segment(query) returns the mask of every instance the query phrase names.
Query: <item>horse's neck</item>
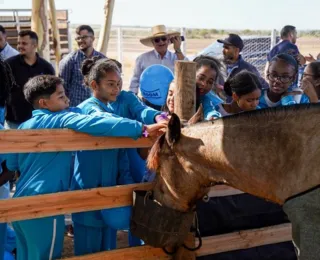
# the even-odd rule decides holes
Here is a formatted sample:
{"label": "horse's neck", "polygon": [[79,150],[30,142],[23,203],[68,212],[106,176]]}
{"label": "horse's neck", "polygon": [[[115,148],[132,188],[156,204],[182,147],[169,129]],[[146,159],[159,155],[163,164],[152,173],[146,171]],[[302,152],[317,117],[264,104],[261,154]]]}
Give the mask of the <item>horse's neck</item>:
{"label": "horse's neck", "polygon": [[[225,182],[229,185],[248,193],[282,204],[285,199],[293,195],[296,190],[305,190],[313,185],[311,179],[315,182],[319,181],[314,173],[311,168],[307,174],[311,175],[309,183],[304,182],[304,187],[299,187],[299,181],[302,182],[306,176],[302,176],[305,172],[301,172],[302,162],[297,151],[301,146],[301,139],[304,139],[303,134],[294,136],[294,129],[291,137],[278,133],[280,128],[275,125],[269,129],[263,129],[251,124],[224,125],[221,123],[211,126],[192,127],[183,130],[186,145],[180,145],[180,153],[188,159],[191,164],[197,165],[196,173],[202,175],[201,177],[208,185],[212,182]],[[290,159],[294,160],[299,158],[299,162],[291,162]],[[267,138],[261,138],[263,134]],[[290,160],[291,166],[287,165]],[[287,147],[289,145],[291,149]]]}

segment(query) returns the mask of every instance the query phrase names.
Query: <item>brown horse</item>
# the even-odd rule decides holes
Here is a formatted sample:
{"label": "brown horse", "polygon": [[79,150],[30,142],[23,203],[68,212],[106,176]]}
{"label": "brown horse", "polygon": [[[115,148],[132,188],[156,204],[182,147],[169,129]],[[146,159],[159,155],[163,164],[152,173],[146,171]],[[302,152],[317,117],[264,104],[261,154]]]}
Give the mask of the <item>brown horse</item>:
{"label": "brown horse", "polygon": [[[229,185],[248,193],[282,205],[285,203],[284,209],[293,223],[293,234],[294,242],[301,251],[301,259],[316,259],[320,255],[318,251],[320,236],[313,242],[309,241],[307,245],[301,245],[300,240],[306,240],[306,235],[311,230],[303,223],[303,218],[311,214],[304,213],[303,217],[297,217],[302,206],[305,210],[311,210],[315,220],[307,219],[309,225],[316,225],[315,221],[320,219],[320,203],[317,189],[302,195],[306,191],[310,190],[320,184],[319,164],[320,152],[320,106],[311,104],[288,107],[260,110],[240,114],[210,122],[196,124],[181,129],[179,118],[174,114],[170,120],[167,133],[159,138],[152,148],[148,158],[148,167],[158,172],[154,188],[154,198],[162,205],[181,211],[187,211],[194,207],[196,200],[200,198],[206,193],[209,186],[222,183]],[[316,258],[310,258],[307,251],[313,251],[317,253]],[[305,204],[299,200],[305,198],[310,201]],[[301,195],[300,197],[286,201],[296,195]],[[303,224],[304,232],[300,231]]]}

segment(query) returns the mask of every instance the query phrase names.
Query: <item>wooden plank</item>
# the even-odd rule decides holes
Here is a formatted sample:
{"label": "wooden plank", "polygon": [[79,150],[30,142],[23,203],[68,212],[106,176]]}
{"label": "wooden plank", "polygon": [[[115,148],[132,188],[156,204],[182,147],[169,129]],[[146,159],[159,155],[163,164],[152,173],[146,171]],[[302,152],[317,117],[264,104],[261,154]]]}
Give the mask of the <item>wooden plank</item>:
{"label": "wooden plank", "polygon": [[8,222],[26,219],[30,219],[63,214],[110,208],[132,205],[132,194],[134,189],[144,190],[148,190],[152,188],[152,183],[147,183],[145,184],[135,184],[103,188],[99,188],[87,190],[73,191],[42,195],[17,198],[4,200],[0,200],[0,222]]}
{"label": "wooden plank", "polygon": [[[25,197],[4,200],[0,200],[0,222],[9,222],[19,220],[37,218],[49,216],[94,210],[132,205],[132,194],[133,190],[150,190],[152,187],[152,183],[143,183],[141,184],[137,184],[109,187],[86,190],[62,192],[58,193]],[[211,188],[211,196],[215,196],[214,190],[217,190],[217,196],[224,196],[222,191],[224,188],[226,194],[230,195],[230,187],[226,186],[220,187],[216,186]]]}
{"label": "wooden plank", "polygon": [[259,246],[278,243],[292,240],[291,231],[291,224],[287,223],[289,224],[284,224],[272,226],[264,228],[257,229],[247,230],[226,234],[208,237],[203,237],[203,244],[201,248],[196,252],[197,257],[202,256],[237,250],[242,249],[246,249]]}
{"label": "wooden plank", "polygon": [[[203,237],[203,244],[201,248],[195,252],[198,257],[208,255],[237,250],[242,249],[246,249],[259,246],[283,242],[287,241],[291,241],[291,224],[282,224],[264,228],[249,230],[245,230],[237,232],[221,235],[207,237]],[[150,247],[151,246],[141,246],[139,247],[135,247],[115,250],[93,254],[83,256],[67,258],[63,260],[107,260],[111,259],[124,260],[149,259],[172,259],[164,253],[162,249]]]}
{"label": "wooden plank", "polygon": [[86,255],[82,256],[77,256],[69,258],[63,258],[63,260],[115,260],[113,259],[122,260],[136,260],[155,259],[159,260],[166,259],[172,259],[171,256],[166,255],[163,250],[159,248],[155,248],[148,246],[141,246],[137,247],[134,247],[122,249],[112,250],[110,251],[93,254]]}
{"label": "wooden plank", "polygon": [[148,138],[142,138],[135,140],[129,138],[107,137],[94,137],[87,134],[81,133],[66,129],[43,129],[41,130],[4,130],[0,131],[0,153],[27,152],[37,152],[60,151],[92,150],[110,149],[119,148],[149,147],[153,144]]}

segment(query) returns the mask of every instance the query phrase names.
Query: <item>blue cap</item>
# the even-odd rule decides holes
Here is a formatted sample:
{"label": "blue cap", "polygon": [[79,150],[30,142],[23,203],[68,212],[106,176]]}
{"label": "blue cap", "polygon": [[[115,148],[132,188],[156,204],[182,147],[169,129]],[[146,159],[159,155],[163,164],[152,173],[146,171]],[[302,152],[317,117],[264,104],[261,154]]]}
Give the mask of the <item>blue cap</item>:
{"label": "blue cap", "polygon": [[229,36],[223,40],[222,39],[216,40],[220,43],[222,43],[226,45],[230,45],[235,46],[235,47],[240,49],[241,52],[242,48],[243,50],[244,44],[240,36],[236,34],[229,34]]}
{"label": "blue cap", "polygon": [[143,97],[149,102],[154,105],[158,106],[162,106],[165,104],[170,83],[171,83],[174,78],[174,75],[170,69],[162,65],[156,64],[157,65],[152,65],[146,68],[143,72],[140,77],[140,90]]}

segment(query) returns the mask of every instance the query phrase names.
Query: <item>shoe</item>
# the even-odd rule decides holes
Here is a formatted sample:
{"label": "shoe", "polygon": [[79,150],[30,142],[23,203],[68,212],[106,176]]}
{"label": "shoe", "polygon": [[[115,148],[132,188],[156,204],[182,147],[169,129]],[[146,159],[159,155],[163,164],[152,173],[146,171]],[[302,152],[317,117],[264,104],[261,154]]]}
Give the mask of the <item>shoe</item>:
{"label": "shoe", "polygon": [[74,238],[72,237],[74,237],[74,233],[73,226],[72,225],[68,225],[67,231],[68,229],[67,234],[67,236],[70,237]]}

